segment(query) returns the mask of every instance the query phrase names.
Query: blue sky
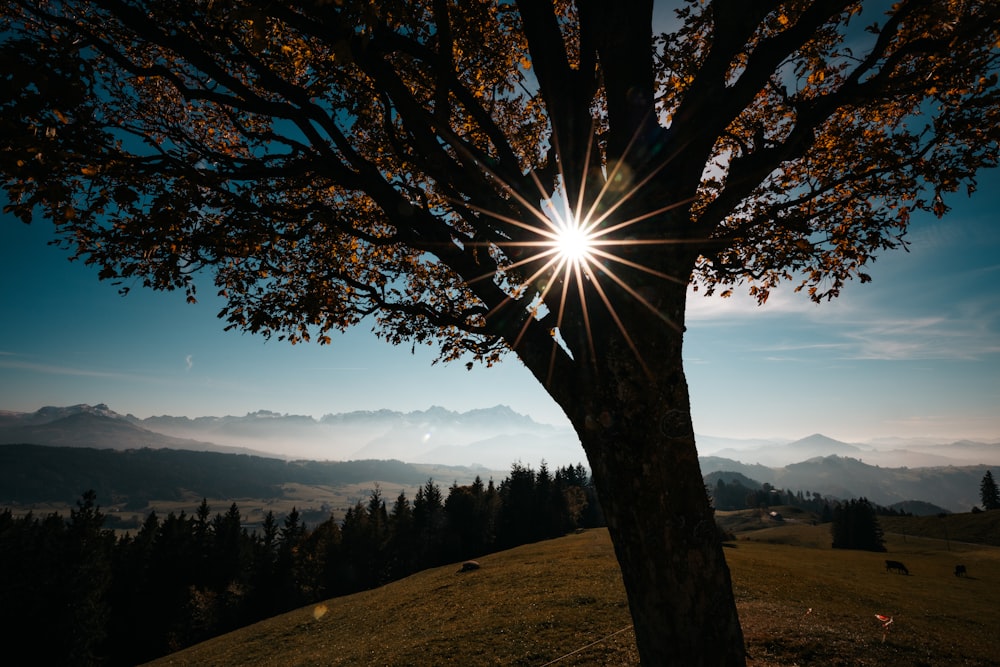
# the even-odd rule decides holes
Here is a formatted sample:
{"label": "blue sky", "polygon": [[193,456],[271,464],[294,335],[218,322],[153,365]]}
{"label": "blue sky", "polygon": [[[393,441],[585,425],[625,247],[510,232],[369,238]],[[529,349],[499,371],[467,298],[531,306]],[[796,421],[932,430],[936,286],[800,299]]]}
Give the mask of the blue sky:
{"label": "blue sky", "polygon": [[[685,354],[697,433],[736,438],[769,437],[799,438],[817,432],[852,442],[890,436],[1000,441],[1000,231],[1000,173],[989,172],[974,198],[953,197],[954,211],[942,221],[929,216],[914,219],[911,251],[886,254],[871,267],[874,283],[851,283],[842,298],[819,306],[782,289],[762,309],[746,299],[691,298]],[[7,216],[0,223],[0,409],[31,412],[43,406],[106,402],[115,411],[137,415],[240,415],[261,409],[319,417],[323,414],[385,408],[410,412],[436,405],[459,411],[505,404],[542,422],[567,424],[558,408],[514,357],[497,368],[467,371],[462,363],[432,366],[433,352],[427,348],[394,347],[376,340],[365,326],[335,338],[332,346],[289,344],[222,329],[217,303],[204,288],[201,304],[187,305],[181,293],[158,293],[137,289],[121,298],[112,284],[98,281],[94,269],[67,261],[65,252],[47,245],[52,228],[42,220],[28,227]]]}

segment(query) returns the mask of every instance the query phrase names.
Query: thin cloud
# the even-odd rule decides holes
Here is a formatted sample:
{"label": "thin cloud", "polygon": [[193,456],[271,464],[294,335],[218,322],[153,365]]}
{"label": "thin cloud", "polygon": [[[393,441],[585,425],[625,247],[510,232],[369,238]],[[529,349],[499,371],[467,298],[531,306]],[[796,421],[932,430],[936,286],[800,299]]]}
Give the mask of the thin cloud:
{"label": "thin cloud", "polygon": [[317,371],[366,371],[371,370],[367,367],[316,367],[311,369]]}
{"label": "thin cloud", "polygon": [[0,359],[0,367],[29,371],[53,375],[111,378],[129,378],[126,374],[65,366],[32,362],[20,360]]}
{"label": "thin cloud", "polygon": [[975,361],[997,354],[1000,350],[996,334],[988,329],[979,318],[918,317],[914,318],[893,318],[845,325],[844,336],[854,344],[848,357],[854,359],[879,360],[944,360]]}
{"label": "thin cloud", "polygon": [[726,323],[734,319],[745,319],[749,317],[764,318],[792,314],[813,314],[824,307],[811,302],[806,296],[788,291],[774,290],[765,305],[759,305],[755,299],[739,288],[734,288],[732,296],[725,298],[718,296],[705,296],[699,292],[689,291],[687,302],[686,321],[702,324],[719,324]]}
{"label": "thin cloud", "polygon": [[810,351],[823,350],[834,350],[845,349],[849,346],[845,343],[779,343],[762,349],[765,351],[777,353],[782,352]]}
{"label": "thin cloud", "polygon": [[188,372],[192,370],[194,364],[193,361],[193,355],[188,354],[185,358],[185,367]]}

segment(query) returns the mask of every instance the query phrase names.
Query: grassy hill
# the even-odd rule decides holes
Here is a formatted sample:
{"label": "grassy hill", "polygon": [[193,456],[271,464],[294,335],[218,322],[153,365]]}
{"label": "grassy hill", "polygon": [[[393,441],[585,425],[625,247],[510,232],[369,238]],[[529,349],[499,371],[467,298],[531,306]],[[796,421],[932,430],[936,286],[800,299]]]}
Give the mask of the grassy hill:
{"label": "grassy hill", "polygon": [[[422,572],[384,587],[297,610],[208,641],[151,663],[158,666],[261,665],[629,665],[638,663],[621,577],[606,530],[592,530],[483,557],[480,570],[460,574],[458,564]],[[829,549],[829,526],[792,521],[742,533],[726,550],[752,667],[827,665],[860,666],[995,665],[1000,646],[995,627],[1000,603],[1000,548],[966,543],[957,533],[948,540],[889,533],[887,554]],[[887,557],[905,562],[912,575],[886,574],[883,561]],[[892,616],[894,621],[886,635],[875,614]],[[952,575],[956,563],[966,564],[970,576],[962,578]],[[988,514],[971,515],[970,524],[989,519]]]}
{"label": "grassy hill", "polygon": [[896,517],[879,517],[880,524],[885,532],[898,534],[905,540],[909,536],[936,538],[945,541],[947,547],[951,541],[984,544],[1000,547],[1000,511],[977,513],[947,514],[942,516]]}

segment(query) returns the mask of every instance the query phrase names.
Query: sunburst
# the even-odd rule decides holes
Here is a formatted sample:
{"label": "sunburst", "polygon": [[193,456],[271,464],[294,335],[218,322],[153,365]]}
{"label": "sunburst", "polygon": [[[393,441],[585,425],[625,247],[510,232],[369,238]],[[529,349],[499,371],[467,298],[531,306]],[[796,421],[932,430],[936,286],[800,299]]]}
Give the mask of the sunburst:
{"label": "sunburst", "polygon": [[[601,233],[597,231],[599,224],[592,220],[591,216],[582,211],[579,203],[575,208],[569,205],[564,195],[547,201],[544,219],[540,218],[542,229],[535,229],[546,239],[540,242],[540,250],[546,253],[551,252],[558,266],[556,272],[565,267],[577,269],[592,262],[597,248],[602,244]],[[563,201],[562,208],[556,206],[555,201]]]}
{"label": "sunburst", "polygon": [[[636,270],[671,282],[683,282],[676,278],[623,257],[616,249],[624,245],[678,243],[671,239],[624,239],[624,232],[635,224],[689,204],[691,200],[679,201],[628,219],[609,222],[621,206],[650,183],[658,169],[623,193],[610,194],[608,184],[614,180],[615,172],[610,173],[601,191],[592,197],[589,209],[585,209],[583,191],[574,206],[568,201],[565,191],[549,194],[540,182],[535,181],[542,205],[534,205],[511,188],[507,192],[533,214],[534,220],[524,221],[509,218],[484,209],[477,209],[481,213],[534,235],[538,240],[501,242],[494,244],[502,251],[518,248],[522,258],[504,268],[512,274],[530,266],[531,274],[522,276],[505,303],[496,306],[490,314],[514,301],[525,303],[536,319],[552,312],[555,316],[553,356],[559,348],[572,357],[577,357],[565,344],[561,332],[568,299],[578,299],[591,359],[596,357],[587,292],[596,294],[640,364],[646,366],[639,350],[617,310],[608,289],[613,284],[656,314],[669,326],[680,328],[667,318],[620,275],[622,269]],[[532,320],[527,318],[512,346],[516,349]],[[470,282],[494,278],[492,273],[473,278]],[[523,251],[527,247],[535,250],[525,257]],[[531,294],[531,285],[543,285]],[[554,295],[554,285],[560,286]]]}
{"label": "sunburst", "polygon": [[552,241],[557,250],[557,257],[562,261],[574,265],[589,261],[598,238],[595,234],[591,231],[576,217],[570,220],[557,223],[556,238]]}

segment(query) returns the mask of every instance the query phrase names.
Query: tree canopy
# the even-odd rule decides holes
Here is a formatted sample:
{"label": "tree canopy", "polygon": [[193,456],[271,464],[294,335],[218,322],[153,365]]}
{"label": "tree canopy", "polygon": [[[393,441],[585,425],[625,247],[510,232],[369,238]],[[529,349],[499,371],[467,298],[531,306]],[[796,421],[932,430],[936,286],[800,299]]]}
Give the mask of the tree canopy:
{"label": "tree canopy", "polygon": [[[58,223],[66,243],[108,277],[161,289],[185,288],[194,299],[199,269],[211,266],[229,326],[301,340],[329,341],[327,334],[373,315],[377,331],[392,342],[438,340],[445,360],[470,352],[486,362],[529,339],[558,331],[561,345],[579,362],[594,352],[571,303],[585,280],[607,298],[586,317],[616,319],[616,297],[656,306],[648,292],[661,280],[689,281],[709,293],[743,283],[761,301],[785,278],[817,300],[834,296],[882,250],[899,246],[913,211],[945,212],[947,195],[963,187],[972,192],[976,169],[997,164],[997,7],[991,2],[913,0],[894,4],[842,2],[680,2],[671,32],[653,33],[647,2],[625,12],[612,2],[382,2],[255,3],[251,2],[13,2],[6,15],[4,48],[3,160],[11,211],[27,221],[38,208]],[[582,261],[560,252],[561,227],[579,227],[591,243]],[[678,259],[664,245],[683,247]]]}

